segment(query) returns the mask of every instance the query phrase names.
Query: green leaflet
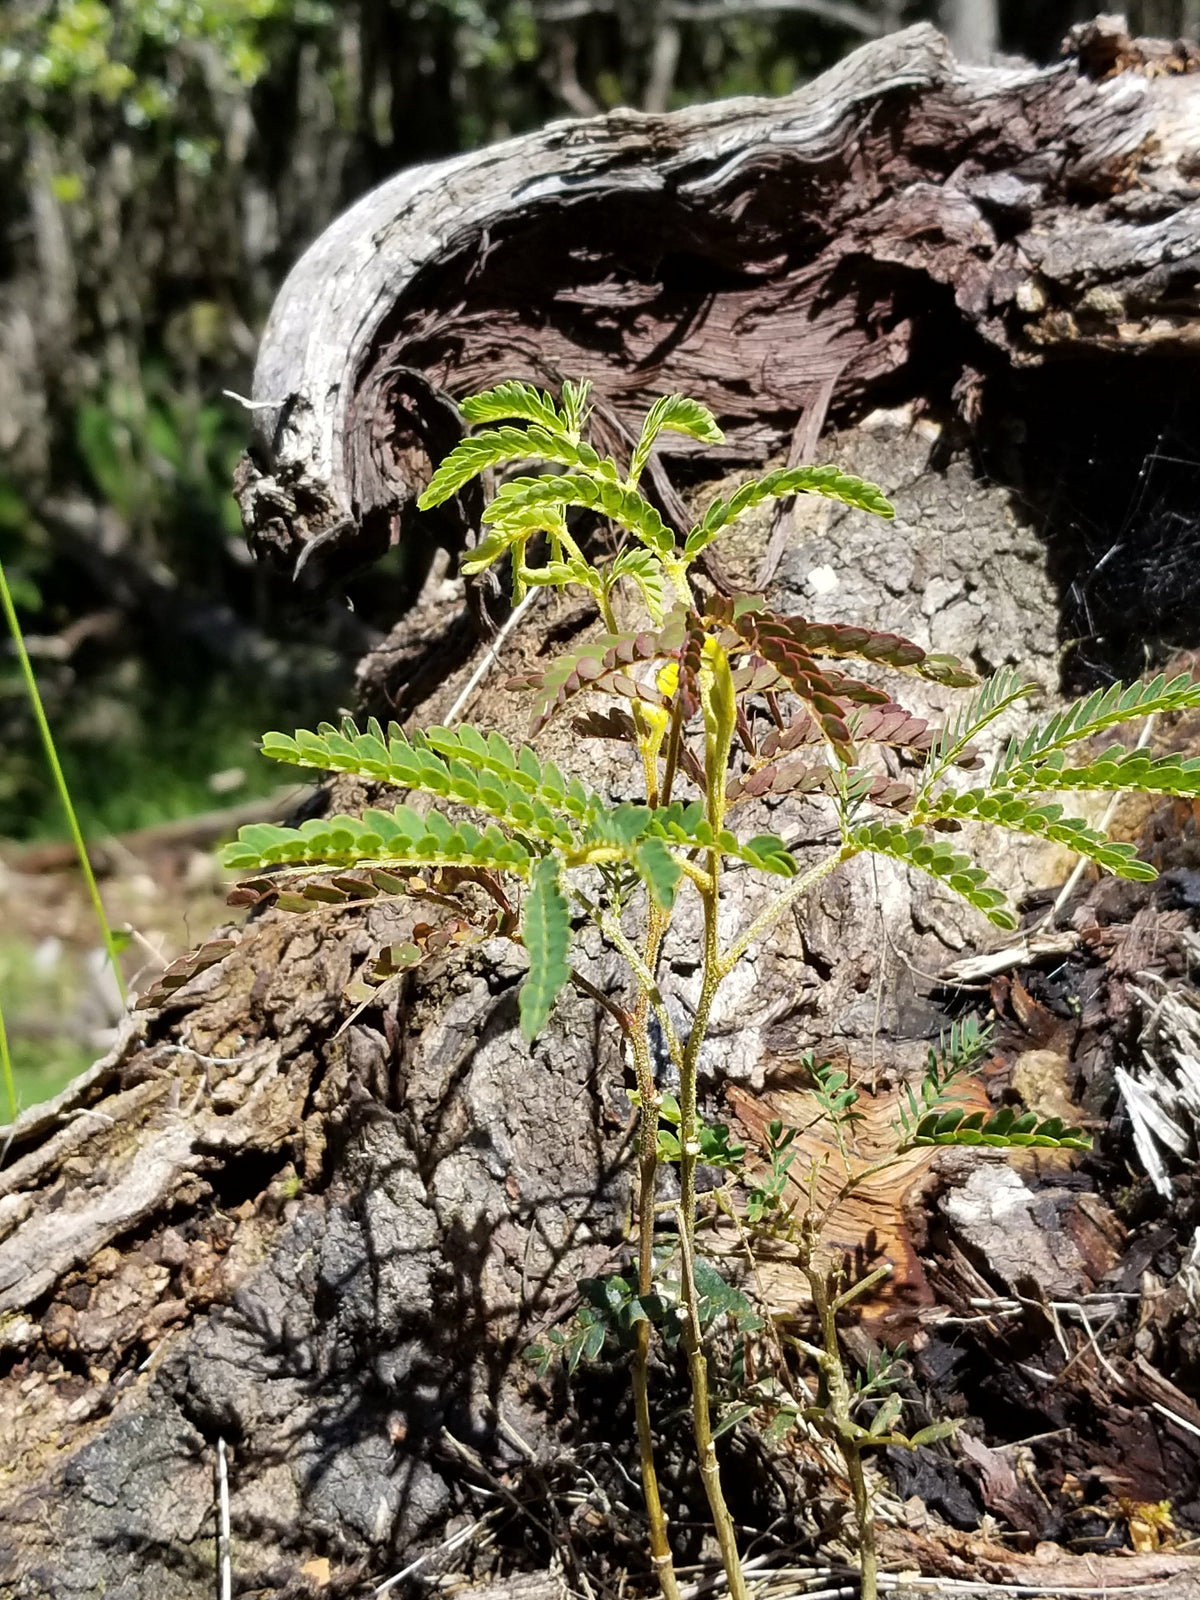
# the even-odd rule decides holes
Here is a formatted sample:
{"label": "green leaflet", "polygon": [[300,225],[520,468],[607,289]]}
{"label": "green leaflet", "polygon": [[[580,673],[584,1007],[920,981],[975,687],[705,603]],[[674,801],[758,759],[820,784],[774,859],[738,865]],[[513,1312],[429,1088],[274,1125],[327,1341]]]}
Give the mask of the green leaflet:
{"label": "green leaflet", "polygon": [[672,553],[675,538],[658,513],[639,492],[622,484],[576,473],[542,478],[522,477],[504,483],[483,513],[483,521],[503,529],[515,517],[518,524],[528,532],[538,525],[535,518],[531,523],[527,513],[553,507],[574,506],[593,510],[610,518],[660,555]]}
{"label": "green leaflet", "polygon": [[348,816],[310,819],[295,829],[266,823],[242,826],[237,841],[223,848],[222,864],[238,871],[257,871],[290,866],[352,866],[364,863],[421,867],[448,866],[487,868],[526,874],[532,852],[519,840],[506,838],[492,825],[482,832],[465,822],[454,824],[434,810],[421,817],[404,805],[391,812],[368,809],[361,819]]}
{"label": "green leaflet", "polygon": [[599,812],[591,819],[583,841],[584,851],[606,852],[619,851],[632,861],[634,848],[650,831],[654,815],[648,807],[630,802],[622,802],[611,808]]}
{"label": "green leaflet", "polygon": [[846,841],[857,849],[885,855],[921,870],[941,881],[974,906],[999,927],[1014,929],[1018,923],[1002,893],[989,885],[985,871],[973,865],[969,857],[955,850],[941,839],[931,838],[919,829],[888,822],[873,822],[851,829]]}
{"label": "green leaflet", "polygon": [[571,823],[582,823],[605,803],[577,779],[566,779],[553,762],[542,763],[527,746],[515,752],[499,734],[482,735],[469,726],[455,730],[433,727],[409,740],[393,722],[386,736],[373,718],[363,734],[348,720],[340,730],[323,723],[316,733],[298,729],[294,737],[269,732],[262,740],[262,753],[283,763],[361,775],[406,790],[430,793],[474,808],[550,843],[570,848],[577,836]]}
{"label": "green leaflet", "polygon": [[491,389],[464,399],[459,406],[460,413],[469,423],[476,424],[522,418],[553,430],[564,426],[551,394],[519,381],[507,381]]}
{"label": "green leaflet", "polygon": [[1114,790],[1193,796],[1200,794],[1200,759],[1173,755],[1155,757],[1142,750],[1114,746],[1086,765],[1068,766],[1066,751],[1053,751],[1046,759],[1027,766],[1013,766],[1004,773],[1006,785],[1016,789],[1109,791]]}
{"label": "green leaflet", "polygon": [[559,865],[552,857],[544,857],[534,867],[522,922],[522,936],[530,961],[529,972],[521,988],[519,1003],[522,1032],[531,1044],[544,1027],[558,994],[570,976],[568,957],[571,935],[568,904],[560,883]]}
{"label": "green leaflet", "polygon": [[660,909],[669,910],[673,906],[681,872],[678,862],[666,844],[660,837],[650,836],[635,848],[633,857],[634,863],[648,890],[653,901]]}
{"label": "green leaflet", "polygon": [[[1064,845],[1116,875],[1135,880],[1150,881],[1158,875],[1153,867],[1137,858],[1137,849],[1133,844],[1113,841],[1090,827],[1081,819],[1064,815],[1062,807],[1054,803],[1040,803],[1007,790],[973,789],[959,793],[944,793],[922,806],[914,816],[914,821],[921,823],[934,818],[977,820],[1010,830],[1040,836]],[[1200,774],[1198,770],[1196,785],[1200,788]]]}
{"label": "green leaflet", "polygon": [[894,509],[878,487],[854,476],[841,472],[833,466],[809,466],[779,469],[743,485],[730,497],[716,499],[709,505],[701,522],[690,531],[684,547],[685,557],[691,558],[698,554],[727,526],[749,509],[765,500],[801,492],[814,493],[887,518],[894,518]]}
{"label": "green leaflet", "polygon": [[984,682],[970,699],[939,732],[931,747],[923,785],[926,789],[950,766],[962,760],[974,738],[1013,704],[1037,691],[1037,685],[1027,680],[1014,668],[1005,667]]}
{"label": "green leaflet", "polygon": [[[535,423],[527,429],[504,427],[465,437],[440,463],[430,483],[418,500],[418,509],[427,510],[446,501],[472,478],[501,463],[519,460],[547,460],[595,472],[603,466],[596,451],[589,445],[571,440],[562,433]],[[615,480],[616,466],[607,462],[608,468]]]}
{"label": "green leaflet", "polygon": [[1060,1118],[1039,1120],[1035,1112],[1019,1113],[1009,1106],[989,1116],[986,1112],[965,1113],[960,1107],[939,1113],[935,1112],[921,1118],[908,1142],[909,1146],[934,1145],[983,1145],[998,1148],[1029,1147],[1064,1148],[1085,1151],[1091,1149],[1091,1139],[1077,1127],[1065,1126]]}
{"label": "green leaflet", "polygon": [[993,774],[993,784],[1006,783],[1008,770],[1016,766],[1029,767],[1064,745],[1088,738],[1136,717],[1200,706],[1200,681],[1183,673],[1168,681],[1165,674],[1160,674],[1152,680],[1125,685],[1118,683],[1080,699],[1035,728],[1021,740],[1012,739],[999,759]]}
{"label": "green leaflet", "polygon": [[741,1290],[731,1283],[703,1256],[697,1255],[693,1262],[693,1273],[699,1300],[700,1319],[703,1325],[721,1315],[728,1316],[736,1325],[752,1329],[761,1327],[762,1323],[751,1302]]}
{"label": "green leaflet", "polygon": [[606,585],[610,587],[620,576],[627,576],[637,584],[647,609],[656,626],[661,625],[665,613],[666,578],[660,558],[651,550],[641,545],[633,545],[624,550],[614,561],[605,574]]}
{"label": "green leaflet", "polygon": [[752,866],[782,877],[794,877],[798,870],[798,864],[782,839],[773,834],[761,834],[741,843],[736,853],[739,858]]}
{"label": "green leaflet", "polygon": [[669,394],[656,401],[647,415],[640,438],[631,459],[628,481],[631,487],[637,484],[660,431],[673,431],[709,443],[722,443],[724,436],[711,412],[700,403],[679,394]]}

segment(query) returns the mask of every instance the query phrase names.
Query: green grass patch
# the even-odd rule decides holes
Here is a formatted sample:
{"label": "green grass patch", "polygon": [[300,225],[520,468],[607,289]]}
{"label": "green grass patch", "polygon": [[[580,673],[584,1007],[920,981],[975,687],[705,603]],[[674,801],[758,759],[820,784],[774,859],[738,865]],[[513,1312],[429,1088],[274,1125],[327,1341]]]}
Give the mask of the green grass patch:
{"label": "green grass patch", "polygon": [[[123,833],[268,795],[278,786],[278,771],[258,753],[262,727],[281,721],[278,706],[265,707],[257,697],[238,695],[230,685],[219,685],[202,694],[174,690],[149,706],[112,704],[110,720],[102,704],[93,718],[59,727],[58,738],[62,767],[85,837]],[[28,840],[65,838],[67,825],[48,773],[31,750],[28,759],[0,774],[0,837]],[[227,785],[212,782],[216,775],[230,775]]]}
{"label": "green grass patch", "polygon": [[[4,1016],[18,1105],[21,1111],[54,1095],[103,1053],[103,1041],[96,1037],[102,1032],[104,1020],[95,980],[82,954],[53,940],[36,946],[17,940],[0,941],[0,1007]],[[7,1120],[9,1109],[5,1099],[0,1115]]]}

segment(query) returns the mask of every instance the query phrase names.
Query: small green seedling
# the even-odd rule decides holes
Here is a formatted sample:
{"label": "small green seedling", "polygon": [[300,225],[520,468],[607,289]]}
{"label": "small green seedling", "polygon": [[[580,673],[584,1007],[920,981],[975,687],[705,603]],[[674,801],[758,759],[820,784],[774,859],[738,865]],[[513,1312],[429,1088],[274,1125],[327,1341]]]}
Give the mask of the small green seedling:
{"label": "small green seedling", "polygon": [[[442,461],[419,504],[437,506],[479,474],[534,462],[556,470],[505,478],[483,512],[484,534],[462,565],[469,575],[508,561],[515,600],[535,586],[583,591],[599,609],[602,631],[525,680],[534,700],[530,738],[569,708],[586,734],[627,743],[642,780],[642,800],[615,804],[579,776],[483,727],[332,726],[264,737],[264,753],[286,764],[358,775],[428,802],[242,830],[225,863],[249,875],[246,898],[275,894],[296,912],[408,894],[453,915],[453,938],[502,934],[523,947],[530,965],[520,992],[520,1026],[532,1044],[570,983],[602,1005],[623,1035],[637,1082],[637,1271],[582,1288],[583,1304],[571,1330],[548,1333],[536,1359],[578,1361],[626,1351],[631,1365],[653,1568],[666,1600],[679,1596],[656,1471],[648,1387],[651,1342],[676,1338],[688,1362],[699,1467],[734,1600],[747,1592],[714,1447],[705,1338],[714,1320],[751,1314],[697,1248],[697,1166],[740,1161],[725,1129],[703,1127],[697,1108],[697,1065],[719,989],[745,954],[824,878],[860,855],[879,855],[934,877],[1002,930],[1018,925],[1005,894],[972,856],[962,824],[982,824],[1060,843],[1124,878],[1154,877],[1131,844],[1114,842],[1051,798],[1065,793],[1125,790],[1200,795],[1200,763],[1093,743],[1138,718],[1200,706],[1200,684],[1186,675],[1112,687],[1078,701],[1008,742],[983,782],[973,741],[1034,687],[1009,668],[980,684],[969,667],[893,633],[777,613],[758,595],[701,594],[693,579],[697,559],[750,508],[778,496],[817,494],[886,521],[893,509],[878,487],[828,465],[777,469],[713,500],[693,527],[678,537],[638,486],[653,447],[665,430],[715,445],[723,436],[708,409],[678,394],[654,402],[628,463],[601,455],[586,440],[588,385],[564,383],[561,397],[512,381],[462,402],[465,421],[480,426]],[[879,1275],[848,1285],[820,1258],[819,1215],[785,1204],[791,1136],[772,1127],[766,1176],[751,1183],[746,1220],[797,1240],[817,1314],[820,1342],[803,1346],[820,1371],[822,1400],[805,1415],[839,1444],[851,1473],[863,1560],[863,1596],[875,1596],[874,1534],[861,1456],[882,1444],[928,1442],[941,1428],[898,1433],[899,1399],[851,1388],[840,1351],[836,1319]],[[938,1054],[899,1112],[896,1151],[926,1144],[1087,1147],[1079,1130],[1008,1111],[966,1114],[953,1100],[954,1081],[977,1052],[965,1032]],[[664,939],[683,895],[697,896],[704,922],[700,992],[690,1032],[680,1034],[657,980]],[[813,865],[778,835],[738,825],[756,799],[801,795],[824,806],[834,841]],[[776,886],[759,915],[732,935],[717,926],[723,878],[732,862]],[[575,928],[590,921],[627,964],[628,992],[616,1000],[592,984]],[[960,708],[939,728],[905,710],[890,686],[905,676],[966,692]],[[812,1090],[846,1153],[853,1138],[856,1091],[841,1071],[814,1069]],[[680,1195],[670,1277],[654,1254],[660,1171],[677,1163]],[[425,926],[382,970],[414,966],[440,946]],[[680,1086],[665,1096],[656,1078],[654,1028]],[[617,596],[642,608],[642,626],[620,627]],[[616,537],[589,543],[598,521]]]}

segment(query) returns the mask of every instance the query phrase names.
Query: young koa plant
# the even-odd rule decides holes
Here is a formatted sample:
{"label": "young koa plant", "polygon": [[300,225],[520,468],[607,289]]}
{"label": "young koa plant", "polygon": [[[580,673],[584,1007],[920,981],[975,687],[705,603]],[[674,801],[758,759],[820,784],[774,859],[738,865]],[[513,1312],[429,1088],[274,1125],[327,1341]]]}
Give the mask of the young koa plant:
{"label": "young koa plant", "polygon": [[[663,1282],[654,1251],[660,1163],[677,1163],[680,1184],[671,1322],[688,1360],[699,1465],[734,1600],[747,1594],[714,1449],[705,1343],[713,1274],[696,1247],[696,1165],[715,1153],[697,1112],[697,1064],[718,989],[746,952],[825,876],[859,856],[880,855],[931,876],[1001,930],[1018,925],[1006,895],[972,856],[966,824],[1054,840],[1121,877],[1154,876],[1134,850],[1067,812],[1058,796],[1125,790],[1198,795],[1200,763],[1099,742],[1136,719],[1200,705],[1200,684],[1184,674],[1090,694],[1009,741],[984,779],[974,741],[1034,687],[1011,669],[980,683],[966,665],[893,633],[773,611],[761,595],[708,593],[694,580],[697,559],[753,506],[785,495],[816,494],[886,521],[894,512],[880,488],[828,465],[776,469],[712,500],[693,527],[677,534],[638,486],[654,446],[665,432],[716,445],[722,433],[707,408],[679,394],[657,399],[625,464],[587,443],[588,384],[564,383],[560,396],[510,381],[461,403],[472,432],[442,461],[418,504],[428,510],[486,471],[541,468],[504,478],[484,510],[482,536],[461,564],[469,576],[507,562],[515,601],[533,587],[582,590],[597,606],[602,630],[523,681],[532,695],[531,740],[552,718],[572,711],[581,734],[627,744],[642,779],[642,800],[615,804],[577,775],[484,727],[332,726],[264,737],[263,752],[282,763],[366,778],[405,798],[354,814],[243,828],[224,861],[249,876],[239,894],[305,913],[407,896],[437,917],[380,957],[376,978],[411,969],[448,942],[502,934],[524,948],[529,967],[520,992],[520,1028],[534,1042],[568,983],[602,1004],[624,1037],[638,1088],[638,1261],[614,1308],[595,1290],[581,1340],[562,1351],[573,1361],[601,1349],[614,1324],[630,1354],[653,1568],[667,1600],[678,1594],[655,1467],[648,1389],[651,1336],[662,1337]],[[949,1105],[936,1073],[901,1112],[904,1143],[1081,1146],[1079,1131],[1002,1112],[988,1119]],[[658,983],[662,946],[683,895],[698,897],[704,926],[700,991],[690,1034],[679,1034]],[[859,1287],[829,1285],[810,1223],[807,1250],[823,1342],[813,1347],[842,1421],[833,1432],[861,1455],[837,1349],[836,1316]],[[762,797],[800,796],[823,807],[832,842],[812,865],[776,833],[741,824]],[[723,877],[732,862],[775,886],[762,912],[730,937],[717,929]],[[592,985],[574,930],[590,921],[626,962],[627,991],[617,1000]],[[905,676],[965,692],[961,706],[935,727],[893,697]],[[847,1141],[853,1140],[853,1090],[827,1076],[815,1085]],[[678,1077],[678,1098],[664,1096],[655,1074],[655,1027]],[[772,1188],[749,1200],[751,1218],[778,1213],[783,1193],[778,1149]],[[864,1544],[864,1595],[874,1591],[874,1572]],[[855,1491],[860,1521],[870,1515],[857,1473]],[[641,626],[621,626],[638,609]]]}

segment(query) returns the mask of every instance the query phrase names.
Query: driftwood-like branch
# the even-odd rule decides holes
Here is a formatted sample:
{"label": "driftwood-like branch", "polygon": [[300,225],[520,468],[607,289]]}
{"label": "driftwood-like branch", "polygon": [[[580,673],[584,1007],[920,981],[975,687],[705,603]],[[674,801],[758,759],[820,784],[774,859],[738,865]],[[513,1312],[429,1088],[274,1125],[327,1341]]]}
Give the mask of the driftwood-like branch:
{"label": "driftwood-like branch", "polygon": [[[323,234],[291,272],[264,334],[255,381],[256,466],[243,472],[240,498],[252,541],[294,563],[313,540],[369,557],[404,535],[416,517],[412,503],[459,426],[446,400],[513,374],[552,383],[570,375],[590,377],[619,430],[657,393],[678,388],[704,399],[727,426],[727,463],[756,462],[786,448],[799,416],[831,382],[833,415],[847,416],[882,394],[902,398],[939,363],[969,416],[973,375],[990,363],[1033,364],[1074,351],[1195,350],[1200,259],[1200,75],[1187,49],[1136,45],[1103,21],[1078,30],[1062,66],[962,68],[927,24],[870,43],[812,84],[781,100],[737,100],[661,116],[628,112],[563,124],[452,160],[402,173],[363,199]],[[452,543],[462,530],[426,522],[433,539]]]}

